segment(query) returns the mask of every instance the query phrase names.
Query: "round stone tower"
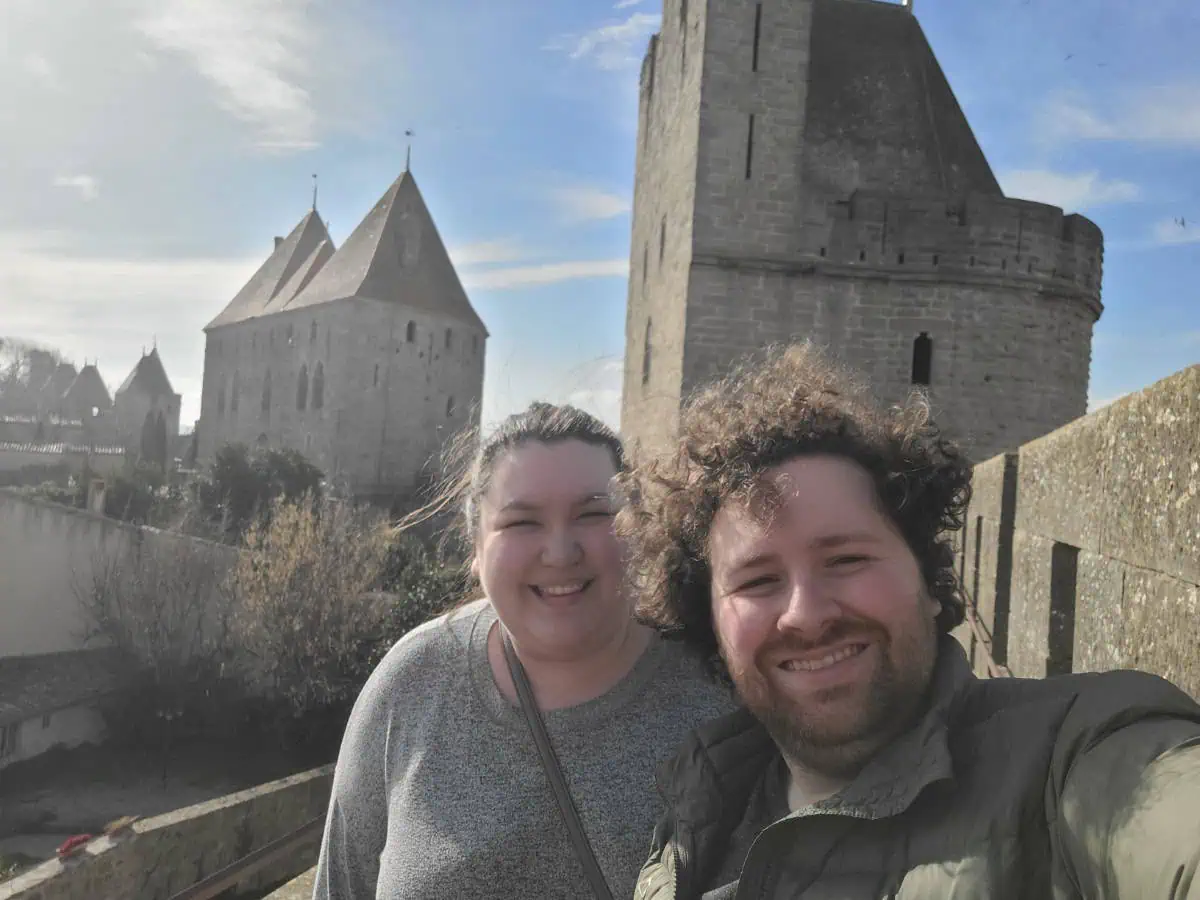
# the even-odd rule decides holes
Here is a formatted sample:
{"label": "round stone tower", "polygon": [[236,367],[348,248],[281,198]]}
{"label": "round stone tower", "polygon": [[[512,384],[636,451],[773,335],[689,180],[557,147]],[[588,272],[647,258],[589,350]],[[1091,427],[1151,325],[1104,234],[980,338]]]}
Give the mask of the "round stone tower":
{"label": "round stone tower", "polygon": [[1092,329],[1101,312],[1102,233],[1091,221],[1047,205],[1005,198],[910,8],[876,0],[793,0],[787,4],[710,0],[706,5],[666,0],[662,33],[653,37],[643,66],[621,430],[630,441],[654,444],[671,438],[683,396],[744,353],[778,341],[812,338],[869,377],[883,400],[899,401],[916,386],[928,393],[941,422],[978,460],[1018,446],[1086,413]]}

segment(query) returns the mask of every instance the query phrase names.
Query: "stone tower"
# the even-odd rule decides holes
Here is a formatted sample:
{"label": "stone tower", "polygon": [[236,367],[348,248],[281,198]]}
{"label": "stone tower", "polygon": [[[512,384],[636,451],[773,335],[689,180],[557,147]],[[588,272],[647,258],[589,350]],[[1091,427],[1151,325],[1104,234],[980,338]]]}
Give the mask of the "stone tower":
{"label": "stone tower", "polygon": [[403,497],[418,485],[424,467],[454,433],[478,422],[487,332],[463,288],[411,172],[406,170],[388,189],[339,249],[335,247],[315,208],[306,214],[287,237],[276,238],[273,252],[243,288],[206,327],[205,367],[197,442],[198,461],[205,462],[227,443],[299,450],[341,489],[360,497]]}
{"label": "stone tower", "polygon": [[1031,440],[1085,413],[1093,326],[1101,313],[1102,234],[1091,221],[1048,205],[1005,198],[910,7],[873,0],[665,0],[662,31],[652,38],[642,67],[621,431],[630,441],[656,445],[676,430],[681,399],[696,385],[724,371],[733,358],[776,341],[812,338],[866,375],[887,402],[899,401],[917,385],[926,390],[945,427],[979,460]]}

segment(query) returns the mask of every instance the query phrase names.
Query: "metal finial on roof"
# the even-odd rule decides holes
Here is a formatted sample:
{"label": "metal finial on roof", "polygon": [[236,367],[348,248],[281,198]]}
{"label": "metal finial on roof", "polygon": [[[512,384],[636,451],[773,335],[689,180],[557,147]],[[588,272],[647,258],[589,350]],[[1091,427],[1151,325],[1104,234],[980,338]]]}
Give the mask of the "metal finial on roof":
{"label": "metal finial on roof", "polygon": [[405,170],[406,172],[410,171],[411,159],[412,139],[414,135],[414,131],[410,129],[405,131],[405,135],[408,139],[406,153],[406,161]]}
{"label": "metal finial on roof", "polygon": [[318,175],[315,173],[312,174],[313,185],[312,200],[312,209],[315,211],[317,207],[318,189]]}

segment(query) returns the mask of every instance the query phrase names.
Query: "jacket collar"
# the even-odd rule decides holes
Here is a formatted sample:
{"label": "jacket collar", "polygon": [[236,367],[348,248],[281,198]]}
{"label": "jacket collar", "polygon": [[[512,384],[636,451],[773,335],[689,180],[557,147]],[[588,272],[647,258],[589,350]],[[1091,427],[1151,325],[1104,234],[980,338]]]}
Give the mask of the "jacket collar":
{"label": "jacket collar", "polygon": [[[835,814],[864,818],[880,818],[895,815],[907,809],[924,789],[933,783],[953,777],[947,721],[956,700],[975,679],[963,648],[953,637],[942,635],[939,644],[926,711],[916,724],[875,756],[851,783],[838,794],[793,815]],[[747,798],[771,763],[779,759],[779,752],[767,731],[744,707],[698,728],[678,754],[659,769],[659,781],[662,792],[678,816],[697,825],[732,816],[744,808]]]}

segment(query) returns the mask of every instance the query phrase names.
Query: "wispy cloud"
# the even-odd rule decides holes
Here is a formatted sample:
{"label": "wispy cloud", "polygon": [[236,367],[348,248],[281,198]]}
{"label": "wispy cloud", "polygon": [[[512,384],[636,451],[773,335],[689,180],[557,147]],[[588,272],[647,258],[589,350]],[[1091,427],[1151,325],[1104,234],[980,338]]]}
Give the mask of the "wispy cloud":
{"label": "wispy cloud", "polygon": [[22,60],[22,69],[43,85],[50,87],[59,87],[60,83],[55,68],[45,56],[35,53],[27,53]]}
{"label": "wispy cloud", "polygon": [[624,364],[622,358],[602,358],[587,363],[568,376],[567,380],[570,385],[566,394],[566,402],[591,413],[615,429],[620,427],[620,410]]}
{"label": "wispy cloud", "polygon": [[644,0],[620,0],[614,5],[614,9],[620,10],[641,4]]}
{"label": "wispy cloud", "polygon": [[1058,206],[1068,211],[1097,206],[1136,200],[1141,195],[1138,186],[1128,181],[1103,179],[1097,171],[1074,173],[1057,172],[1050,170],[1017,170],[1001,174],[999,179],[1006,195]]}
{"label": "wispy cloud", "polygon": [[611,71],[620,70],[640,64],[648,38],[661,24],[661,15],[642,12],[633,12],[623,21],[607,24],[581,34],[561,35],[549,43],[548,49],[567,53],[572,60],[590,60],[602,69]]}
{"label": "wispy cloud", "polygon": [[1170,245],[1200,243],[1200,223],[1193,222],[1183,218],[1162,220],[1154,225],[1153,234],[1154,240],[1157,245]]}
{"label": "wispy cloud", "polygon": [[455,266],[460,267],[509,263],[528,258],[528,253],[514,238],[503,238],[465,244],[449,248],[448,252]]}
{"label": "wispy cloud", "polygon": [[1052,97],[1041,110],[1038,119],[1038,131],[1048,139],[1058,141],[1092,141],[1103,140],[1166,145],[1190,148],[1200,147],[1200,80],[1126,90],[1108,100],[1106,109],[1098,109],[1097,104],[1076,93],[1061,93]]}
{"label": "wispy cloud", "polygon": [[628,213],[631,208],[631,200],[627,195],[589,186],[555,187],[551,192],[551,198],[566,219],[572,221],[590,221],[611,219]]}
{"label": "wispy cloud", "polygon": [[164,0],[136,24],[139,31],[160,49],[185,56],[216,91],[220,104],[233,115],[258,129],[260,147],[272,149],[306,149],[317,143],[317,122],[310,94],[302,78],[314,69],[310,51],[315,39],[305,6],[288,0]]}
{"label": "wispy cloud", "polygon": [[503,290],[544,285],[584,279],[628,277],[628,259],[584,260],[553,262],[517,267],[509,267],[462,273],[463,284],[469,289],[478,288],[482,289]]}
{"label": "wispy cloud", "polygon": [[79,174],[56,177],[53,183],[55,187],[72,189],[77,191],[82,199],[86,201],[95,200],[99,194],[99,187],[97,179],[91,175]]}

